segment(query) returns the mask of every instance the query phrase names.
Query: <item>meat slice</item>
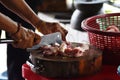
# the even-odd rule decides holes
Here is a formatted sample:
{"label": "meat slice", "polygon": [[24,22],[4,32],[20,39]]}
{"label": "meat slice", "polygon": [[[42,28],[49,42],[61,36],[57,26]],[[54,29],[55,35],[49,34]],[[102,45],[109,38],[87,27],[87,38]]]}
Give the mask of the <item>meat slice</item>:
{"label": "meat slice", "polygon": [[74,46],[76,45],[73,46],[72,44],[65,42],[64,42],[60,45],[54,45],[56,44],[52,45],[46,45],[41,47],[40,49],[44,56],[57,56],[61,55],[59,56],[73,57],[78,57],[83,56],[84,49],[79,46],[81,45],[78,45]]}
{"label": "meat slice", "polygon": [[111,25],[107,27],[106,31],[109,32],[119,32],[120,31],[118,27],[114,25]]}

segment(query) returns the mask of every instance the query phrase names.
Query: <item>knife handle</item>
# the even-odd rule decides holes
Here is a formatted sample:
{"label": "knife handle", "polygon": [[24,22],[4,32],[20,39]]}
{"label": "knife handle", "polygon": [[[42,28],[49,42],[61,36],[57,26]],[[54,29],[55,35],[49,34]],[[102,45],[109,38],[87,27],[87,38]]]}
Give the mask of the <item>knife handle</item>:
{"label": "knife handle", "polygon": [[13,43],[15,41],[11,39],[0,39],[0,44],[3,43]]}

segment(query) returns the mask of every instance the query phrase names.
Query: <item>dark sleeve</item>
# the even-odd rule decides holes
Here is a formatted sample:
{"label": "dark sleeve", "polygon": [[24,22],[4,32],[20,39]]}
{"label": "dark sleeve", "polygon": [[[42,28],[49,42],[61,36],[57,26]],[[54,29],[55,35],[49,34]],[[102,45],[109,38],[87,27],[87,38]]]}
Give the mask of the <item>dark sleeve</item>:
{"label": "dark sleeve", "polygon": [[25,0],[28,5],[32,8],[32,9],[36,14],[38,12],[36,8],[37,6],[41,5],[43,0]]}

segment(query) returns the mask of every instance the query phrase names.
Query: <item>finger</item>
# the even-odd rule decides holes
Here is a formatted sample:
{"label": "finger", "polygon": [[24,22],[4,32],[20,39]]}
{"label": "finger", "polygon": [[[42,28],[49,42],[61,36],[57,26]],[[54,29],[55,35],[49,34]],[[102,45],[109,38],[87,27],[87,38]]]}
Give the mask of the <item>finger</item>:
{"label": "finger", "polygon": [[34,41],[34,45],[39,44],[41,39],[41,37],[37,34],[35,34]]}
{"label": "finger", "polygon": [[22,41],[21,39],[18,40],[12,43],[12,46],[16,48],[21,48],[20,45]]}
{"label": "finger", "polygon": [[66,36],[68,32],[67,30],[62,27],[60,27],[62,26],[58,24],[58,29],[61,33],[62,36],[62,40],[66,41]]}
{"label": "finger", "polygon": [[65,41],[66,41],[66,36],[63,32],[62,36],[62,40]]}
{"label": "finger", "polygon": [[23,43],[24,43],[24,46],[22,47],[26,48],[30,48],[34,45],[34,41],[35,33],[31,30],[27,30],[29,31],[25,34],[27,34],[25,39]]}

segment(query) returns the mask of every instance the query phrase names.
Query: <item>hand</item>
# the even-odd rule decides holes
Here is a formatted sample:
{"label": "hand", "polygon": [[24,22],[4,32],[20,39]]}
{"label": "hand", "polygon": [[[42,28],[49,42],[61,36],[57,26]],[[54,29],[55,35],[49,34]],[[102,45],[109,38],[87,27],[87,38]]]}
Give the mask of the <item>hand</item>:
{"label": "hand", "polygon": [[63,28],[59,23],[54,22],[52,23],[53,22],[49,23],[51,22],[46,22],[40,21],[36,26],[38,30],[39,31],[44,34],[49,34],[55,32],[60,32],[62,34],[62,38],[65,42],[66,40],[66,36],[68,32],[68,31]]}
{"label": "hand", "polygon": [[40,37],[39,35],[35,33],[31,30],[27,29],[23,27],[20,27],[18,32],[10,36],[16,41],[12,44],[12,45],[17,48],[23,48],[21,49],[30,48],[34,45],[38,44],[39,43],[41,38]]}

